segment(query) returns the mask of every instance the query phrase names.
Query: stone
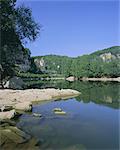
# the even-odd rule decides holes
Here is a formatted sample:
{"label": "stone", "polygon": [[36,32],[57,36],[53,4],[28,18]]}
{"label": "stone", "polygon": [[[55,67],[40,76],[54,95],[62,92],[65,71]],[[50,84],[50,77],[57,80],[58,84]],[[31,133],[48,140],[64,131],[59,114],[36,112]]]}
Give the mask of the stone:
{"label": "stone", "polygon": [[66,78],[66,80],[71,82],[75,81],[75,77],[73,76],[69,76],[71,77]]}
{"label": "stone", "polygon": [[39,141],[34,138],[30,138],[32,137],[16,127],[11,126],[7,126],[5,127],[1,127],[0,130],[1,136],[0,141],[0,145],[1,149],[17,150],[19,149],[23,150],[27,149],[31,149],[32,150],[32,149],[37,150],[37,149],[39,150],[39,147],[37,146],[39,143]]}
{"label": "stone", "polygon": [[56,111],[53,113],[60,115],[65,115],[67,113],[64,111]]}
{"label": "stone", "polygon": [[24,84],[23,80],[19,77],[15,77],[17,76],[14,77],[7,81],[5,85],[4,84],[4,88],[17,89],[23,89],[24,85]]}
{"label": "stone", "polygon": [[16,113],[14,109],[13,110],[4,112],[0,112],[0,120],[2,120],[14,118]]}
{"label": "stone", "polygon": [[3,112],[4,111],[8,111],[13,109],[13,107],[8,105],[5,106],[4,104],[1,108],[0,106],[0,110]]}
{"label": "stone", "polygon": [[34,113],[33,112],[33,116],[38,117],[42,117],[42,114]]}
{"label": "stone", "polygon": [[61,115],[65,115],[67,113],[60,108],[54,108],[53,110],[55,114]]}
{"label": "stone", "polygon": [[60,108],[54,108],[53,111],[56,112],[54,111],[59,111],[59,112],[63,110]]}
{"label": "stone", "polygon": [[74,97],[80,95],[80,92],[76,91],[77,90],[67,89],[61,89],[60,91],[60,95],[61,99],[66,99],[72,97]]}
{"label": "stone", "polygon": [[31,111],[32,109],[32,103],[30,102],[20,102],[22,103],[18,103],[13,107],[17,110],[26,111]]}
{"label": "stone", "polygon": [[5,128],[12,130],[11,131],[13,132],[26,140],[30,139],[30,136],[28,135],[24,132],[16,127],[12,126],[9,126]]}
{"label": "stone", "polygon": [[1,120],[1,127],[2,125],[5,126],[4,124],[9,124],[7,125],[15,126],[16,125],[15,121],[13,121],[9,119],[3,119],[5,120]]}
{"label": "stone", "polygon": [[[22,137],[17,134],[13,132],[9,129],[4,129],[0,131],[1,133],[1,137],[2,137],[4,138],[2,139],[6,138],[15,143],[22,143],[26,141],[22,138]],[[2,143],[3,143],[3,142],[2,141]],[[3,140],[3,141],[4,141],[4,140]]]}

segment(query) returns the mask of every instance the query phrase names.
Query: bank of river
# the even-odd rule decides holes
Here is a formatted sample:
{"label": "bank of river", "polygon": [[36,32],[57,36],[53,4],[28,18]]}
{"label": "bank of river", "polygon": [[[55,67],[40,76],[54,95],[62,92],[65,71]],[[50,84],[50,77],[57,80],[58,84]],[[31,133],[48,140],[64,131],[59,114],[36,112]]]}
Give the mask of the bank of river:
{"label": "bank of river", "polygon": [[[64,99],[77,96],[81,93],[75,90],[67,89],[63,90],[55,89],[50,88],[52,89],[39,89],[19,90],[8,90],[10,89],[4,90],[0,90],[0,110],[1,108],[0,117],[1,124],[0,127],[0,132],[1,140],[0,145],[2,149],[13,149],[11,150],[18,149],[40,149],[35,145],[39,145],[39,140],[38,140],[35,138],[34,138],[25,132],[24,132],[19,128],[16,127],[16,123],[14,120],[14,119],[16,116],[18,120],[20,118],[18,117],[28,111],[30,112],[32,111],[32,107],[33,103],[44,101],[47,101],[60,99]],[[39,117],[43,115],[39,114],[34,113],[33,116],[35,117]],[[13,119],[12,121],[9,119]]]}

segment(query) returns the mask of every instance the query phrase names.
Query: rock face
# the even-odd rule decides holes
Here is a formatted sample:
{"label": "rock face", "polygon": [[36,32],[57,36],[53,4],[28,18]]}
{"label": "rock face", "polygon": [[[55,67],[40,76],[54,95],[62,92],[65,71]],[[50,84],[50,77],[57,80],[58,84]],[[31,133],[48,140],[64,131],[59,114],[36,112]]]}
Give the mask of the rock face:
{"label": "rock face", "polygon": [[43,58],[39,58],[41,59],[34,59],[34,62],[37,68],[43,72],[45,71],[45,62]]}
{"label": "rock face", "polygon": [[15,77],[11,78],[9,81],[8,80],[4,86],[4,88],[17,89],[23,89],[24,85],[24,84],[23,80],[19,77]]}
{"label": "rock face", "polygon": [[[110,62],[112,59],[116,59],[116,56],[111,54],[110,51],[109,53],[105,53],[100,55],[100,59],[101,57],[104,62]],[[118,58],[119,58],[119,57],[118,56]]]}

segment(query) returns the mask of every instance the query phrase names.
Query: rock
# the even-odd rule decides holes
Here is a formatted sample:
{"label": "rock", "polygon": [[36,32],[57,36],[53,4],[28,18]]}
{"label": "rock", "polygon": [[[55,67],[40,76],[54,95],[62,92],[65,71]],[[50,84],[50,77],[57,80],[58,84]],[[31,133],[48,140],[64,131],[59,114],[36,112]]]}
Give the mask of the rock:
{"label": "rock", "polygon": [[42,117],[42,114],[34,113],[33,112],[33,116],[38,117]]}
{"label": "rock", "polygon": [[[5,130],[1,130],[1,137],[3,137],[3,139],[6,138],[13,142],[18,143],[22,143],[26,141],[22,138],[22,137],[17,134],[13,132],[9,129],[3,129]],[[3,143],[3,142],[2,141],[2,143]]]}
{"label": "rock", "polygon": [[4,105],[0,107],[0,111],[2,111],[3,112],[5,108],[5,105]]}
{"label": "rock", "polygon": [[5,127],[1,127],[0,130],[1,136],[1,140],[0,145],[4,147],[2,147],[0,148],[7,149],[13,149],[17,146],[16,145],[18,146],[18,144],[24,143],[28,141],[30,138],[29,134],[28,136],[27,134],[16,127],[11,126],[7,126]]}
{"label": "rock", "polygon": [[10,126],[6,126],[8,127],[1,127],[0,130],[1,135],[0,136],[1,136],[0,141],[0,145],[1,149],[18,150],[23,150],[27,149],[27,150],[31,149],[29,150],[35,149],[33,150],[39,149],[37,145],[40,143],[38,143],[39,141],[34,138],[31,139],[31,136],[27,134],[21,130],[16,127]]}
{"label": "rock", "polygon": [[39,72],[40,69],[43,73],[46,69],[45,68],[46,65],[44,59],[42,58],[38,59],[40,58],[36,58],[35,60],[34,58],[34,62],[36,67]]}
{"label": "rock", "polygon": [[54,108],[53,110],[55,114],[64,115],[67,113],[60,108]]}
{"label": "rock", "polygon": [[66,99],[71,97],[75,97],[81,94],[79,93],[81,92],[79,92],[75,90],[69,89],[61,89],[60,91],[60,95],[61,99]]}
{"label": "rock", "polygon": [[[23,106],[20,106],[25,102],[37,102],[51,100],[63,99],[68,98],[75,97],[81,94],[79,93],[81,92],[75,91],[77,90],[67,89],[61,90],[59,89],[50,88],[46,89],[34,89],[18,90],[9,90],[11,89],[0,90],[0,106],[4,105],[6,106],[8,105],[15,106],[16,104],[16,108],[22,107],[23,110]],[[32,108],[30,107],[29,107],[30,109]]]}
{"label": "rock", "polygon": [[0,109],[3,113],[3,111],[8,111],[14,109],[12,108],[14,107],[10,106],[5,105],[7,106],[3,105],[4,106],[0,107]]}
{"label": "rock", "polygon": [[17,110],[26,111],[31,111],[32,109],[32,103],[30,102],[23,102],[22,103],[18,103],[13,107]]}
{"label": "rock", "polygon": [[15,126],[16,125],[15,121],[13,121],[9,119],[4,119],[6,120],[1,120],[1,125],[0,126],[6,126],[3,124],[7,124],[11,126]]}
{"label": "rock", "polygon": [[16,150],[20,149],[18,150],[40,150],[39,146],[38,148],[39,142],[39,141],[34,138],[30,139],[27,143],[18,144],[20,145],[16,148],[19,148]]}
{"label": "rock", "polygon": [[28,135],[24,132],[16,127],[10,126],[9,126],[5,128],[9,129],[16,134],[25,139],[24,141],[28,140],[29,138],[30,140],[30,136]]}
{"label": "rock", "polygon": [[56,112],[54,111],[59,111],[59,112],[63,110],[60,108],[54,108],[53,111]]}
{"label": "rock", "polygon": [[75,81],[75,77],[73,76],[69,76],[71,77],[66,78],[66,80],[71,82]]}
{"label": "rock", "polygon": [[16,113],[14,109],[13,110],[4,112],[0,112],[0,120],[10,119],[14,117]]}
{"label": "rock", "polygon": [[84,145],[80,144],[75,144],[77,145],[73,145],[63,148],[63,150],[87,150]]}
{"label": "rock", "polygon": [[53,113],[60,115],[65,115],[67,113],[64,111],[56,111]]}
{"label": "rock", "polygon": [[4,86],[4,88],[18,89],[23,89],[24,85],[24,84],[23,80],[19,77],[15,77],[11,78],[9,81],[8,80]]}

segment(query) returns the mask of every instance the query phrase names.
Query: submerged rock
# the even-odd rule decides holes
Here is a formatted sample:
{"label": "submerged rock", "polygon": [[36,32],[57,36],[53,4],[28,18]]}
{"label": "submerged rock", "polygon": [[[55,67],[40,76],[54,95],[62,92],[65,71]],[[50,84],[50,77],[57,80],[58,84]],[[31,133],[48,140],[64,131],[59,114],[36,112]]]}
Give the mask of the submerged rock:
{"label": "submerged rock", "polygon": [[77,145],[72,145],[68,147],[62,149],[65,150],[87,150],[83,144],[75,144]]}
{"label": "submerged rock", "polygon": [[30,135],[27,134],[21,130],[16,127],[11,126],[7,126],[5,127],[1,127],[0,130],[1,136],[1,140],[0,145],[1,149],[6,149],[13,150],[17,149],[16,150],[20,149],[24,150],[25,149],[34,149],[39,148],[35,145],[37,145],[38,141],[34,138],[31,139]]}
{"label": "submerged rock", "polygon": [[64,115],[67,113],[60,108],[54,108],[53,110],[55,114]]}
{"label": "submerged rock", "polygon": [[42,117],[42,114],[34,113],[33,112],[33,116],[38,117]]}
{"label": "submerged rock", "polygon": [[56,111],[53,113],[60,115],[65,115],[67,113],[64,111]]}
{"label": "submerged rock", "polygon": [[16,122],[12,120],[8,119],[3,119],[5,120],[1,120],[0,128],[2,126],[6,126],[6,124],[10,126],[15,126],[16,124]]}
{"label": "submerged rock", "polygon": [[60,108],[55,108],[53,109],[54,113],[56,111],[62,111],[62,109]]}

